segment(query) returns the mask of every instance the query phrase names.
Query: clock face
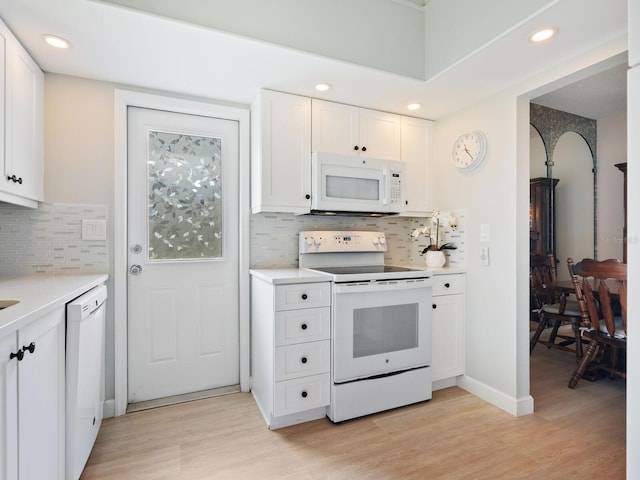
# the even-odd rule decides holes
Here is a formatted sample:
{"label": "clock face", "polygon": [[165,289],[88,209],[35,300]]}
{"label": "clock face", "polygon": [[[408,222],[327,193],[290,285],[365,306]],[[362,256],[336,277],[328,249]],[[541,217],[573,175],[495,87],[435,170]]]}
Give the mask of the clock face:
{"label": "clock face", "polygon": [[482,132],[478,131],[470,131],[462,134],[454,143],[452,151],[452,159],[456,167],[462,170],[468,171],[477,167],[484,159],[486,151],[486,138]]}

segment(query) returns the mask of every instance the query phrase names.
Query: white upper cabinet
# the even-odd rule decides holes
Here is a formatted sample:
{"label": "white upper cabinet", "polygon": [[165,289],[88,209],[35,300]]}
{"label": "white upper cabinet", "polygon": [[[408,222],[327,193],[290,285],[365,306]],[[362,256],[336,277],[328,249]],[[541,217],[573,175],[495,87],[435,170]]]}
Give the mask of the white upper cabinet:
{"label": "white upper cabinet", "polygon": [[434,208],[434,171],[432,163],[432,138],[433,122],[425,120],[268,90],[262,90],[252,108],[251,213],[270,212],[305,214],[310,212],[311,200],[311,152],[317,151],[401,161],[405,163],[405,196],[407,202],[405,216],[429,216]]}
{"label": "white upper cabinet", "polygon": [[402,117],[402,140],[401,159],[405,164],[405,187],[406,211],[400,215],[417,217],[430,215],[434,208],[434,174],[432,148],[432,139],[433,121],[409,117]]}
{"label": "white upper cabinet", "polygon": [[399,115],[314,99],[312,103],[312,151],[330,152],[356,156],[361,155],[369,157],[393,160],[400,160],[401,142],[401,119]]}
{"label": "white upper cabinet", "polygon": [[1,163],[4,171],[0,180],[0,201],[8,202],[30,207],[37,207],[37,201],[44,201],[43,115],[44,74],[4,24],[0,21],[0,43],[4,47],[0,56],[0,85],[4,84],[0,96],[4,95],[0,101],[3,112]]}
{"label": "white upper cabinet", "polygon": [[265,212],[280,212],[302,214],[310,212],[311,177],[311,99],[294,95],[271,91],[263,90],[252,108],[252,158],[251,203],[252,213]]}

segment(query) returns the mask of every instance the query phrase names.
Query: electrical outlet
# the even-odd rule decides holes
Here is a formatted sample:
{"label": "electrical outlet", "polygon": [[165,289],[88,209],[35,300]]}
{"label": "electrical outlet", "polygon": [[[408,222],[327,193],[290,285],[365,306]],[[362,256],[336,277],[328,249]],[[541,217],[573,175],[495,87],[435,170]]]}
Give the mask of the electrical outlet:
{"label": "electrical outlet", "polygon": [[489,265],[489,246],[481,246],[480,251],[480,265],[487,266]]}

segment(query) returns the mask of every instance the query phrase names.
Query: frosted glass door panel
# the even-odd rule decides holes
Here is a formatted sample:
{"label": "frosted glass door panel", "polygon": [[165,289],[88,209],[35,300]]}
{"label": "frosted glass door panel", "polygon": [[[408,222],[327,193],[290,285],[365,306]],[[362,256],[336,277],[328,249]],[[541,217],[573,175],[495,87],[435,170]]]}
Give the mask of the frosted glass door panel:
{"label": "frosted glass door panel", "polygon": [[221,139],[155,131],[148,131],[148,197],[149,203],[148,236],[149,241],[148,254],[149,260],[171,260],[216,259],[222,257],[222,211]]}

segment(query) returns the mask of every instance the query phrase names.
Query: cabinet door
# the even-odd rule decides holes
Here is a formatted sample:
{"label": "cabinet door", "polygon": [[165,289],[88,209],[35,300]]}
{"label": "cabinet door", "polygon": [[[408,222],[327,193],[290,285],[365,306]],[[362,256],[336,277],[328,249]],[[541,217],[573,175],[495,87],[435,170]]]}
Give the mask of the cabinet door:
{"label": "cabinet door", "polygon": [[400,160],[401,154],[401,117],[398,115],[379,111],[364,109],[360,109],[359,119],[360,127],[360,155],[391,160]]}
{"label": "cabinet door", "polygon": [[16,334],[14,333],[0,338],[0,480],[12,480],[17,478],[18,454],[18,435],[17,428],[18,408],[17,404],[18,384],[17,378],[18,362],[17,358],[10,359],[10,355],[18,350],[17,345]]}
{"label": "cabinet door", "polygon": [[310,209],[311,179],[311,99],[267,90],[261,92],[260,100],[253,110],[252,121],[260,123],[251,125],[254,133],[252,160],[252,212],[282,212],[300,214],[308,213]]}
{"label": "cabinet door", "polygon": [[362,147],[359,138],[360,127],[359,122],[359,108],[342,104],[313,99],[312,104],[312,151],[328,152],[349,155],[359,155]]}
{"label": "cabinet door", "polygon": [[435,381],[453,377],[464,373],[464,295],[433,296],[433,333],[432,380]]}
{"label": "cabinet door", "polygon": [[426,120],[408,117],[402,117],[401,129],[402,136],[401,160],[405,163],[405,187],[406,211],[402,216],[429,216],[434,208],[434,174],[432,154],[432,132],[433,122]]}
{"label": "cabinet door", "polygon": [[64,309],[60,308],[33,322],[18,332],[18,345],[25,346],[34,345],[33,353],[26,352],[18,368],[19,383],[18,388],[18,444],[20,477],[26,479],[55,479],[64,477],[64,356]]}
{"label": "cabinet door", "polygon": [[[14,37],[8,37],[6,41],[6,60],[5,137],[5,171],[2,179],[4,191],[30,200],[39,201],[44,200],[43,128],[43,106],[44,74]],[[15,176],[20,182],[6,179]]]}

